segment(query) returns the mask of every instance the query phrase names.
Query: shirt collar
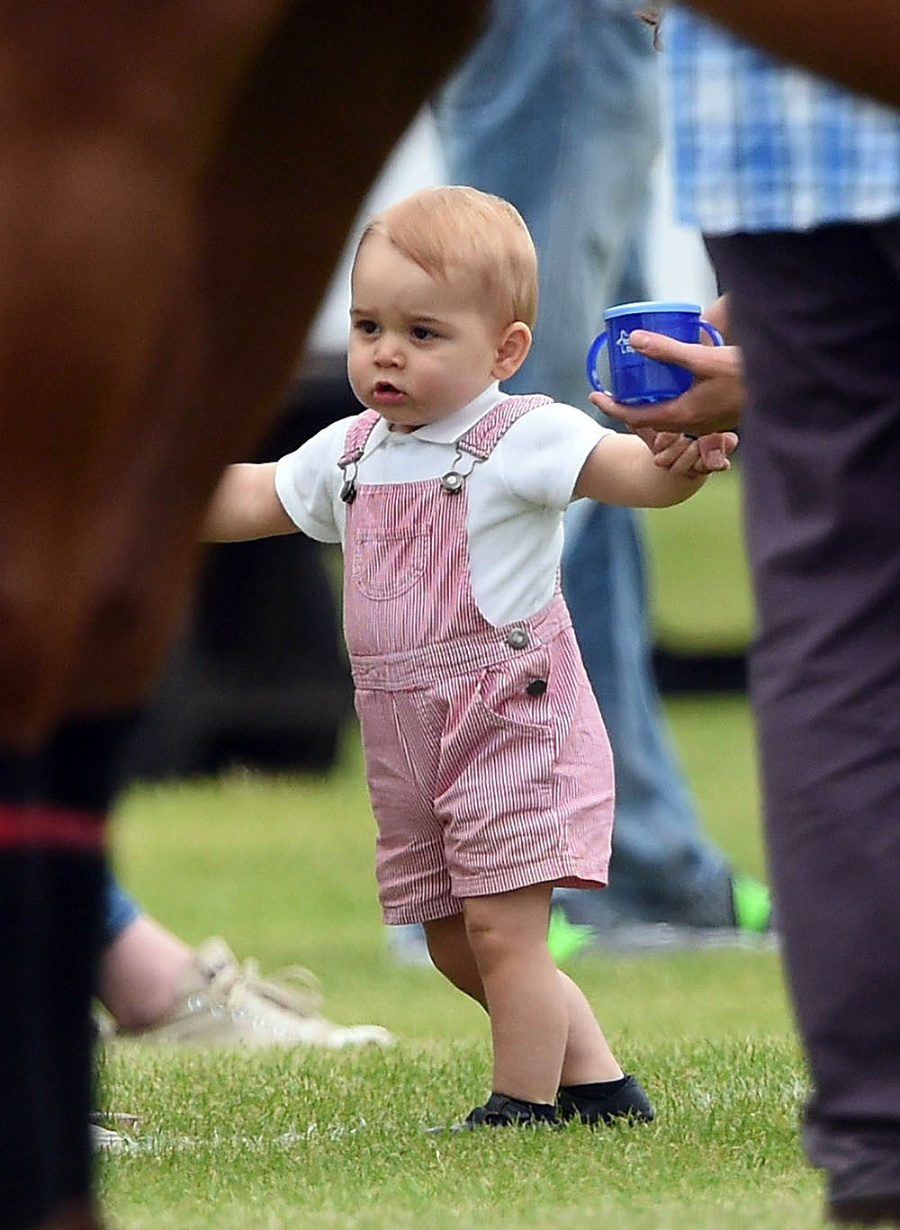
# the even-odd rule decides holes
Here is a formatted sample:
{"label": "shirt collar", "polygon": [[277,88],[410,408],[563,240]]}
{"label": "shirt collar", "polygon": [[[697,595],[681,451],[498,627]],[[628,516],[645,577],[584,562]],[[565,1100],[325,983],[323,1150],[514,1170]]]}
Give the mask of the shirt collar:
{"label": "shirt collar", "polygon": [[[507,397],[500,389],[499,382],[495,382],[459,410],[435,422],[424,425],[411,434],[420,440],[440,444],[451,444],[462,438],[484,415]],[[373,447],[379,445],[390,433],[388,423],[382,418],[373,430],[371,439]]]}

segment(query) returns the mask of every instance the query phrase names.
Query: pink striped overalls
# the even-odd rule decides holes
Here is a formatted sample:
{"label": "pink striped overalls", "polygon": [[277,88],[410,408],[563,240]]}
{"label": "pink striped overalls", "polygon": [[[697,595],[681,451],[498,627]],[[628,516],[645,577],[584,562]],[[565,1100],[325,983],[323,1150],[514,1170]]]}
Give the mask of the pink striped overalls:
{"label": "pink striped overalls", "polygon": [[377,876],[384,920],[393,924],[432,920],[460,912],[462,899],[543,883],[592,888],[606,885],[614,802],[612,758],[606,732],[590,687],[560,591],[534,616],[500,627],[491,626],[477,608],[470,583],[466,479],[474,464],[485,464],[505,430],[543,398],[512,397],[488,412],[457,445],[459,458],[443,479],[368,487],[357,483],[357,468],[378,415],[367,411],[350,428],[341,460],[347,509],[343,622],[356,689],[370,795],[377,824]]}

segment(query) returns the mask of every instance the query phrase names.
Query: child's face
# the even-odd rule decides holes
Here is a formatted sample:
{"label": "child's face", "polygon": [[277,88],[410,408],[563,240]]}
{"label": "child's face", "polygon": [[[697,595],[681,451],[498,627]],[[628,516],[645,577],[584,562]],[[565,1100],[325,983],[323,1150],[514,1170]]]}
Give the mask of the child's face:
{"label": "child's face", "polygon": [[470,401],[503,374],[498,371],[498,350],[505,331],[490,321],[476,301],[473,281],[438,282],[401,252],[384,236],[375,233],[367,235],[357,256],[352,281],[351,327],[348,356],[348,373],[354,393],[365,406],[375,409],[397,429],[408,431],[450,415]]}

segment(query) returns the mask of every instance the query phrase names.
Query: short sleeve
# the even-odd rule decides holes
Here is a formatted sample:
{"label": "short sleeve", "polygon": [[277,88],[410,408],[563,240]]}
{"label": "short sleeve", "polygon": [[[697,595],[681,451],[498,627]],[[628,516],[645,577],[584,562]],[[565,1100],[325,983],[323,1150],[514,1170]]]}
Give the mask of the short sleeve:
{"label": "short sleeve", "polygon": [[291,520],[308,536],[322,542],[342,542],[344,527],[343,505],[339,493],[343,478],[338,462],[343,453],[346,436],[353,419],[345,418],[326,427],[295,451],[282,457],[276,465],[275,478],[276,493]]}
{"label": "short sleeve", "polygon": [[596,422],[588,413],[563,403],[548,403],[532,410],[513,425],[498,446],[496,454],[502,465],[504,482],[510,492],[527,503],[564,510],[572,500],[575,486],[587,458],[601,440],[616,433]]}

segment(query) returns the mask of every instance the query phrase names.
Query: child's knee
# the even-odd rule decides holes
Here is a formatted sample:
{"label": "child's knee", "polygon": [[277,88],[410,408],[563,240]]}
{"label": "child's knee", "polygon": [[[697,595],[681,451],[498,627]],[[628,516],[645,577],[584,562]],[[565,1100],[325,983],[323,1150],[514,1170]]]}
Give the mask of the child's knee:
{"label": "child's knee", "polygon": [[507,959],[524,958],[546,949],[547,921],[549,906],[549,889],[541,884],[494,895],[468,898],[463,906],[468,940],[482,973]]}

